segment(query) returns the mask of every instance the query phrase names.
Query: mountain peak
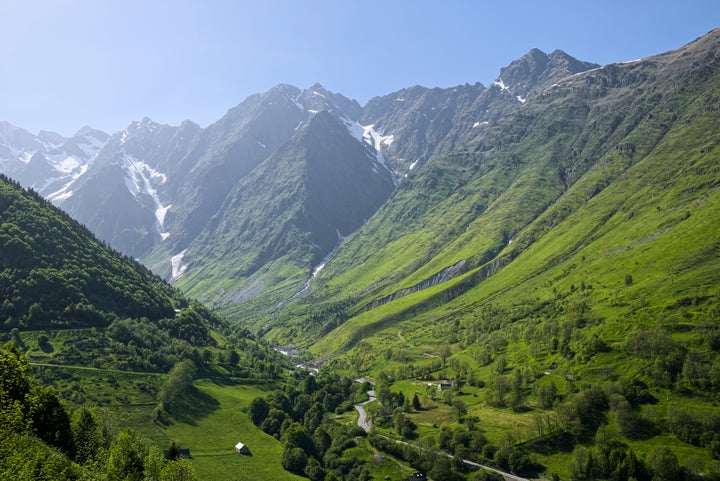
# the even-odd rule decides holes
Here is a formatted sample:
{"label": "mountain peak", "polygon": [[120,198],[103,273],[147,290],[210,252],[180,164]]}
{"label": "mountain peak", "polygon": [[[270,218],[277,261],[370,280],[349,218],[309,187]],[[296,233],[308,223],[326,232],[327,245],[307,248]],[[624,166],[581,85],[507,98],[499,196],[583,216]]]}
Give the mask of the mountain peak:
{"label": "mountain peak", "polygon": [[309,90],[318,93],[325,94],[331,93],[325,89],[321,84],[316,82],[311,86],[307,89]]}
{"label": "mountain peak", "polygon": [[38,134],[38,139],[43,142],[46,142],[52,145],[58,145],[62,144],[65,140],[63,136],[55,132],[42,130]]}
{"label": "mountain peak", "polygon": [[593,63],[581,61],[560,50],[555,50],[549,55],[534,47],[528,53],[501,69],[500,74],[495,84],[519,98],[526,98],[565,77],[600,66]]}
{"label": "mountain peak", "polygon": [[100,140],[106,140],[109,138],[109,134],[101,130],[92,127],[87,125],[79,129],[72,137],[91,137]]}

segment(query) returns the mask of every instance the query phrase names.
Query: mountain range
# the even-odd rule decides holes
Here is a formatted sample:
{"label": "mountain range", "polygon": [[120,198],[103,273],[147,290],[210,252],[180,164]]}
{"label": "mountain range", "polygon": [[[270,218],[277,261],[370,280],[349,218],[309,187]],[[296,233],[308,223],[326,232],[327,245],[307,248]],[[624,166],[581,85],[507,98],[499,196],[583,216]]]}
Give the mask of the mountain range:
{"label": "mountain range", "polygon": [[[206,129],[188,121],[178,126],[160,125],[146,118],[111,136],[86,127],[69,139],[47,132],[34,135],[6,123],[0,124],[0,167],[12,179],[0,176],[0,325],[7,340],[25,330],[42,353],[69,365],[167,372],[179,359],[191,359],[220,375],[279,375],[268,345],[284,345],[324,366],[321,372],[374,379],[377,393],[373,447],[412,461],[384,436],[390,434],[463,455],[516,472],[579,479],[716,479],[720,454],[718,402],[720,398],[720,147],[720,28],[679,49],[638,60],[598,66],[557,51],[547,54],[535,49],[501,70],[496,82],[437,89],[416,86],[373,99],[364,105],[315,85],[305,90],[284,84],[250,97]],[[152,274],[151,270],[234,321],[238,331]],[[297,409],[281,391],[270,396],[292,413]],[[245,366],[223,360],[238,359],[232,343],[242,346]],[[248,329],[263,337],[261,344],[247,344]],[[309,396],[314,380],[290,395]],[[286,425],[274,415],[263,429]],[[53,351],[67,335],[72,345]],[[199,416],[211,416],[215,403]],[[88,225],[95,237],[70,216]]]}
{"label": "mountain range", "polygon": [[160,125],[146,118],[111,136],[86,127],[69,139],[44,131],[36,136],[4,122],[0,159],[1,172],[34,189],[90,228],[97,236],[125,254],[142,260],[157,272],[200,299],[220,308],[265,294],[264,305],[282,301],[295,294],[342,240],[369,220],[408,175],[434,157],[461,148],[495,122],[521,107],[525,102],[560,79],[599,66],[576,60],[560,50],[548,55],[536,49],[502,69],[497,81],[488,87],[479,84],[443,89],[416,86],[373,99],[365,106],[316,84],[304,90],[284,84],[247,98],[218,121],[204,129],[188,120],[179,126]]}

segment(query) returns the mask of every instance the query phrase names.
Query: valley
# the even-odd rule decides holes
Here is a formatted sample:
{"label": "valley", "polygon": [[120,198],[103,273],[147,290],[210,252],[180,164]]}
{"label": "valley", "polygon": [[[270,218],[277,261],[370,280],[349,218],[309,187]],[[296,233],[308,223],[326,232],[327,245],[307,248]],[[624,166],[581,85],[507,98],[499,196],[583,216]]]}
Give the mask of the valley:
{"label": "valley", "polygon": [[[720,29],[675,50],[638,60],[601,66],[558,51],[547,54],[535,48],[501,70],[495,82],[442,89],[414,86],[360,104],[316,84],[307,89],[282,84],[248,98],[206,129],[187,121],[176,127],[145,119],[111,135],[86,127],[68,139],[46,132],[37,135],[0,122],[0,403],[2,478],[31,479],[402,480],[419,471],[436,481],[509,479],[712,480],[720,478]],[[291,345],[309,371],[273,348]],[[173,454],[177,448],[190,449],[189,459]],[[248,446],[249,454],[233,450],[238,441]],[[85,449],[90,422],[92,446]]]}

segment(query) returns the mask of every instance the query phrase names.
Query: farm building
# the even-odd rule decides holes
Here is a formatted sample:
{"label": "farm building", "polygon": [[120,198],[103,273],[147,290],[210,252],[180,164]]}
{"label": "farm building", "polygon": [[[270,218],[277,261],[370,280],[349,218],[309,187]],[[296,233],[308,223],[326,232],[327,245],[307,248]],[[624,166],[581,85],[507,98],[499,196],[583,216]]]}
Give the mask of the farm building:
{"label": "farm building", "polygon": [[241,442],[239,442],[235,445],[235,449],[237,453],[242,454],[249,454],[249,450],[248,447]]}

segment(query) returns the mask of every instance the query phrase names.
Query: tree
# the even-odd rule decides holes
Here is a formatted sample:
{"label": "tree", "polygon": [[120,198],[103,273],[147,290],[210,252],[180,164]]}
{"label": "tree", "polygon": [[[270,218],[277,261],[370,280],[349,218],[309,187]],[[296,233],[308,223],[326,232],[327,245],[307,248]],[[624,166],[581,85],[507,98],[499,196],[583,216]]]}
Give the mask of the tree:
{"label": "tree", "polygon": [[267,416],[269,411],[269,406],[267,402],[264,398],[260,397],[255,397],[251,402],[248,409],[248,415],[252,423],[257,426],[261,425]]}
{"label": "tree", "polygon": [[159,448],[153,446],[149,448],[148,453],[143,462],[144,472],[144,481],[159,481],[161,473],[168,461]]}
{"label": "tree", "polygon": [[445,456],[435,456],[433,461],[432,467],[429,471],[428,476],[433,479],[440,481],[445,480],[455,479],[452,472],[450,460]]}
{"label": "tree", "polygon": [[285,470],[302,475],[304,474],[305,467],[307,466],[308,460],[306,453],[300,448],[287,445],[284,448],[282,456],[282,465]]}
{"label": "tree", "polygon": [[396,409],[393,418],[395,428],[400,435],[406,438],[414,438],[416,434],[417,425],[403,412],[399,409]]}
{"label": "tree", "polygon": [[445,345],[441,348],[440,352],[440,356],[442,360],[443,366],[444,367],[445,367],[447,359],[449,358],[452,353],[451,349],[449,345]]}
{"label": "tree", "polygon": [[299,447],[309,456],[314,455],[316,451],[314,443],[312,439],[304,427],[297,423],[292,423],[283,433],[282,439],[285,445],[288,446]]}
{"label": "tree", "polygon": [[85,407],[81,407],[73,416],[71,425],[75,444],[75,459],[78,463],[83,464],[94,458],[102,444],[102,439],[98,423],[92,411]]}
{"label": "tree", "polygon": [[38,344],[39,347],[44,350],[50,346],[49,343],[49,339],[47,335],[43,334],[42,334],[40,335],[39,335],[37,340]]}
{"label": "tree", "polygon": [[415,392],[412,401],[412,407],[417,411],[421,410],[422,406],[417,392]]}
{"label": "tree", "polygon": [[74,455],[74,447],[72,431],[69,417],[53,389],[37,386],[32,389],[31,395],[30,416],[34,432],[43,440],[49,444],[61,449],[64,453],[71,456]]}
{"label": "tree", "polygon": [[537,390],[538,402],[539,407],[543,409],[548,409],[552,408],[556,398],[557,394],[557,388],[554,382],[550,381],[549,383],[544,383],[539,386]]}
{"label": "tree", "polygon": [[115,438],[112,443],[108,452],[106,471],[108,481],[139,481],[143,479],[144,464],[143,462],[147,455],[149,450],[145,441],[138,436],[136,432],[130,429],[123,429]]}
{"label": "tree", "polygon": [[180,459],[168,462],[161,471],[159,481],[196,481],[197,479],[192,465],[187,459]]}
{"label": "tree", "polygon": [[326,471],[322,467],[318,461],[318,460],[313,457],[309,457],[305,472],[306,476],[312,481],[324,481],[326,478]]}
{"label": "tree", "polygon": [[675,455],[670,449],[664,446],[657,446],[649,456],[647,460],[647,464],[653,470],[653,481],[669,481],[679,479],[680,470],[677,457]]}
{"label": "tree", "polygon": [[234,349],[230,349],[227,353],[227,362],[231,365],[235,366],[239,363],[240,359],[240,355]]}
{"label": "tree", "polygon": [[165,449],[164,455],[165,459],[170,460],[175,460],[179,458],[180,457],[179,448],[175,441],[171,441],[171,442],[166,450]]}
{"label": "tree", "polygon": [[274,407],[269,410],[268,415],[261,425],[261,429],[268,434],[279,438],[283,424],[287,418],[286,413]]}
{"label": "tree", "polygon": [[453,407],[454,407],[458,422],[462,422],[464,418],[464,417],[467,413],[467,408],[466,404],[462,401],[456,399],[452,403]]}
{"label": "tree", "polygon": [[195,364],[190,360],[185,360],[176,364],[171,370],[159,393],[160,401],[166,406],[170,405],[180,394],[188,390],[192,385],[193,378],[195,374],[196,370]]}

